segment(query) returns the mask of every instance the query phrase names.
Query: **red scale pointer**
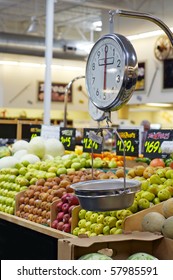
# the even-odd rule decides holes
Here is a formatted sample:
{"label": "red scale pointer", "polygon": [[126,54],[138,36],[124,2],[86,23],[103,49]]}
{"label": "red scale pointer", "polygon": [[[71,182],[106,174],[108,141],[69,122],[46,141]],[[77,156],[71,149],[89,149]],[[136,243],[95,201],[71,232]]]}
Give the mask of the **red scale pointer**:
{"label": "red scale pointer", "polygon": [[103,89],[106,90],[107,75],[107,57],[108,47],[109,46],[105,45],[105,51],[104,66],[104,80]]}

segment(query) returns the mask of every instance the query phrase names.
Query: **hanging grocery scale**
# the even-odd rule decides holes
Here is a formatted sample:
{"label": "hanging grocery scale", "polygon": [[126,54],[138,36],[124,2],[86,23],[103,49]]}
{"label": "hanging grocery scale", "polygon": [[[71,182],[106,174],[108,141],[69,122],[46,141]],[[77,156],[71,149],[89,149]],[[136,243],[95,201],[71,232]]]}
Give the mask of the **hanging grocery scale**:
{"label": "hanging grocery scale", "polygon": [[[120,10],[119,9],[114,11],[110,11],[110,34],[103,35],[94,45],[88,57],[86,68],[86,86],[91,104],[103,112],[108,124],[110,121],[110,115],[111,111],[118,110],[129,101],[135,88],[137,77],[138,66],[136,53],[132,45],[127,38],[122,35],[113,33],[114,15],[150,20],[158,25],[167,35],[173,46],[173,35],[168,27],[159,19],[149,14]],[[85,182],[81,182],[71,185],[79,199],[82,208],[93,211],[107,211],[126,208],[133,204],[135,193],[140,190],[141,183],[136,180],[126,180],[125,175],[123,179],[99,180],[93,180]],[[124,162],[124,170],[125,168],[125,160]],[[125,158],[125,151],[124,153],[124,160]],[[99,117],[97,112],[97,117]]]}

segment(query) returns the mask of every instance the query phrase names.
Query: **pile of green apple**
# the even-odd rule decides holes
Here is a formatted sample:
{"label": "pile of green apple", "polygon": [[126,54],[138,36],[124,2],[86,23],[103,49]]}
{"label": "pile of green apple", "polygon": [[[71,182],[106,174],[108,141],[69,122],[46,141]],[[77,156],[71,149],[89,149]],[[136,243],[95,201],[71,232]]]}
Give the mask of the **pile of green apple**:
{"label": "pile of green apple", "polygon": [[26,189],[27,187],[21,184],[21,186],[19,183],[20,179],[19,181],[17,180],[18,176],[18,169],[14,168],[5,168],[0,170],[0,211],[10,214],[14,214],[15,206],[15,198],[17,193],[21,191]]}
{"label": "pile of green apple", "polygon": [[[167,200],[173,196],[173,170],[169,167],[149,167],[151,166],[144,168],[143,172],[141,172],[140,177],[139,174],[135,175],[135,169],[139,171],[139,167],[137,168],[130,169],[127,175],[128,176],[133,173],[134,175],[132,178],[141,181],[141,190],[135,194],[135,202],[137,203],[139,210],[142,210],[148,208],[153,205],[157,204],[163,201]],[[141,170],[142,171],[142,167]]]}
{"label": "pile of green apple", "polygon": [[112,211],[102,212],[98,212],[88,211],[84,209],[80,209],[78,215],[78,222],[77,226],[73,229],[72,234],[76,236],[81,236],[79,235],[84,234],[88,236],[88,237],[105,235],[120,234],[123,232],[123,222],[126,217],[133,214],[133,212],[129,209],[125,209]]}

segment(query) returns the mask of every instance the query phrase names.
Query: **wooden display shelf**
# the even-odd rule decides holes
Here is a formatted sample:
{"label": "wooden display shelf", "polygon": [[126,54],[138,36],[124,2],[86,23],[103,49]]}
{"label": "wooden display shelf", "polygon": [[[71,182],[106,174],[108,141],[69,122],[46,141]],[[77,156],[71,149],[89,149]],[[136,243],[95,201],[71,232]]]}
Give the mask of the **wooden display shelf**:
{"label": "wooden display shelf", "polygon": [[32,222],[16,216],[15,215],[11,215],[6,213],[0,212],[0,219],[2,219],[23,227],[28,228],[35,231],[39,232],[58,239],[59,238],[74,238],[75,236],[71,234],[66,233],[40,224]]}

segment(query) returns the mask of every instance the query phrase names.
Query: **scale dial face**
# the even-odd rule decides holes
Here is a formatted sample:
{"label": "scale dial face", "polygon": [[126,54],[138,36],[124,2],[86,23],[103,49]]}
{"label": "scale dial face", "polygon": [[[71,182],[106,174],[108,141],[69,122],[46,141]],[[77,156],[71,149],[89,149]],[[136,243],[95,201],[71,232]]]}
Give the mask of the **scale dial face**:
{"label": "scale dial face", "polygon": [[132,45],[124,36],[115,34],[109,34],[105,35],[98,40],[92,48],[87,61],[86,70],[86,86],[89,96],[89,97],[96,107],[100,109],[105,111],[109,110],[117,110],[130,99],[132,93],[135,88],[137,77],[137,59],[136,54]]}
{"label": "scale dial face", "polygon": [[105,112],[97,108],[91,101],[92,100],[89,100],[88,107],[90,116],[91,116],[93,120],[97,121],[101,121],[105,119],[106,118],[105,113]]}

